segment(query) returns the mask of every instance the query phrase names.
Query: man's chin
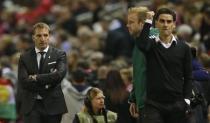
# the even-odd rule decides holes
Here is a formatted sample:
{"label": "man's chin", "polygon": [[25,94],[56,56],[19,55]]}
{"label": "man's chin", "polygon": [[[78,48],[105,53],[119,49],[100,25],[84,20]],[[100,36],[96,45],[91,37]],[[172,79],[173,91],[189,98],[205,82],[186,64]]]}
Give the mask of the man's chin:
{"label": "man's chin", "polygon": [[43,50],[47,47],[45,46],[40,47],[41,50]]}

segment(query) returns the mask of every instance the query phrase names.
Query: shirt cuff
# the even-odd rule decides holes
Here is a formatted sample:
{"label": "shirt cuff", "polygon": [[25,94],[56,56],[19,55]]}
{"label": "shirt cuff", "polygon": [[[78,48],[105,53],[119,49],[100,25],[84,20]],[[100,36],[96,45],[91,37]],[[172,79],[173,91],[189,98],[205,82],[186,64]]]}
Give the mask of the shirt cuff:
{"label": "shirt cuff", "polygon": [[146,19],[145,22],[146,23],[152,24],[152,20],[150,19]]}
{"label": "shirt cuff", "polygon": [[190,105],[190,100],[188,99],[184,99],[187,104]]}

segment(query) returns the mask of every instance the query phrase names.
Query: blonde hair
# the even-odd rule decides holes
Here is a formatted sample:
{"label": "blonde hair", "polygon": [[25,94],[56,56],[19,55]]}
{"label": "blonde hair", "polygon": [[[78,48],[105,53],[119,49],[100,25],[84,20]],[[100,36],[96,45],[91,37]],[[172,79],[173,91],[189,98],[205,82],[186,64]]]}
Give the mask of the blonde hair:
{"label": "blonde hair", "polygon": [[34,33],[37,28],[41,28],[41,29],[45,28],[48,29],[49,33],[50,32],[50,28],[47,24],[42,22],[40,22],[36,23],[33,27],[32,32],[33,35]]}
{"label": "blonde hair", "polygon": [[104,94],[102,93],[104,92],[100,89],[95,87],[92,87],[87,93],[87,97],[90,101],[94,98],[100,93]]}
{"label": "blonde hair", "polygon": [[143,22],[146,18],[146,12],[150,11],[149,10],[147,7],[143,6],[139,6],[137,7],[132,7],[128,9],[128,14],[131,13],[137,13],[138,15],[139,20]]}
{"label": "blonde hair", "polygon": [[84,101],[85,104],[83,109],[82,110],[82,111],[87,112],[89,107],[90,109],[91,107],[89,106],[93,105],[91,103],[94,98],[100,93],[103,94],[103,91],[100,89],[95,87],[91,87],[93,88],[89,89],[86,95],[86,97]]}

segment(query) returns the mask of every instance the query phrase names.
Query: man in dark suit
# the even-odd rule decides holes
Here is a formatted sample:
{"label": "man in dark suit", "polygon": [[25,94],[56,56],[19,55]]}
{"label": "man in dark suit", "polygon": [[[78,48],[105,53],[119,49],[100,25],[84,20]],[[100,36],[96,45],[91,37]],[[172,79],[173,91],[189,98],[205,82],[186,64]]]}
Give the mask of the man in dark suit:
{"label": "man in dark suit", "polygon": [[63,94],[61,88],[61,82],[64,77],[66,73],[66,56],[65,52],[50,46],[49,45],[50,29],[47,24],[40,22],[33,26],[32,38],[34,42],[35,46],[30,50],[24,53],[20,56],[18,70],[18,80],[20,85],[23,90],[23,94],[21,110],[23,117],[24,123],[60,123],[62,114],[68,111],[67,110]]}

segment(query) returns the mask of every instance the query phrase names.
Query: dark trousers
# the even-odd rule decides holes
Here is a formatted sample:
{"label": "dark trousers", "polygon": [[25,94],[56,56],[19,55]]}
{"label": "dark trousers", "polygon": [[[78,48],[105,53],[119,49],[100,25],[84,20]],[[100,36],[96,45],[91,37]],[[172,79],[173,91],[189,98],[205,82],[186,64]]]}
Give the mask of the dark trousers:
{"label": "dark trousers", "polygon": [[37,100],[35,103],[35,104],[31,112],[27,114],[24,115],[23,118],[24,123],[60,123],[62,115],[63,114],[51,115],[47,114],[45,110],[45,108],[41,100]]}
{"label": "dark trousers", "polygon": [[139,108],[139,117],[136,119],[136,123],[143,123],[144,110],[144,108]]}
{"label": "dark trousers", "polygon": [[146,101],[145,106],[143,110],[142,116],[141,116],[143,123],[186,123],[186,116],[185,111],[186,113],[186,107],[187,105],[184,100],[180,101],[177,101],[173,103],[160,103],[149,100],[150,101]]}
{"label": "dark trousers", "polygon": [[198,105],[192,110],[191,117],[189,117],[188,122],[189,123],[207,123],[207,115],[205,111],[204,111],[202,106],[200,105]]}

